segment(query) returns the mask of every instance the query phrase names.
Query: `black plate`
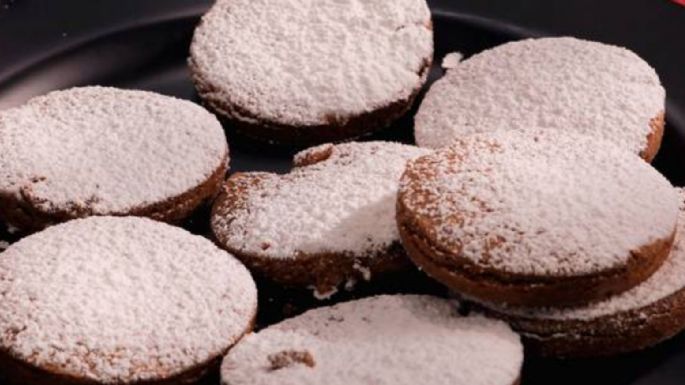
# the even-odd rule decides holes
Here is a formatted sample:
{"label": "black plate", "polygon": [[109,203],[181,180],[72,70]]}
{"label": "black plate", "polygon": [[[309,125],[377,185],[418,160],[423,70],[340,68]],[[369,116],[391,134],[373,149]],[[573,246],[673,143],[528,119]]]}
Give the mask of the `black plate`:
{"label": "black plate", "polygon": [[[41,4],[19,1],[0,1],[0,109],[21,103],[28,98],[51,90],[80,85],[97,84],[150,90],[199,102],[186,69],[187,50],[197,18],[207,9],[208,1],[105,1],[99,2],[66,0]],[[681,336],[647,351],[615,358],[578,361],[544,360],[527,356],[524,369],[523,384],[652,384],[656,385],[685,384],[685,336]],[[505,23],[471,13],[458,12],[461,8],[447,1],[433,1],[437,63],[447,52],[458,51],[469,55],[504,42],[525,37],[553,34]],[[667,104],[667,127],[663,147],[654,164],[676,185],[683,185],[685,177],[685,115],[680,104],[682,92]],[[260,281],[260,324],[264,325],[317,304],[301,292],[287,292]],[[288,171],[292,152],[258,150],[229,138],[231,142],[231,171],[260,170],[281,172]],[[444,294],[443,289],[418,275],[407,277],[398,277],[383,284],[363,288],[353,294],[344,293],[337,300],[380,292],[405,292],[408,282],[412,292]],[[412,142],[412,114],[372,138]],[[201,233],[206,231],[207,211],[199,213],[185,225],[190,230]],[[431,82],[441,76],[443,72],[435,65],[431,73]],[[682,85],[681,78],[669,72],[668,79],[676,79],[673,84]],[[0,239],[12,237],[0,230]],[[476,9],[483,7],[475,3],[470,7]],[[217,383],[215,377],[207,383]]]}

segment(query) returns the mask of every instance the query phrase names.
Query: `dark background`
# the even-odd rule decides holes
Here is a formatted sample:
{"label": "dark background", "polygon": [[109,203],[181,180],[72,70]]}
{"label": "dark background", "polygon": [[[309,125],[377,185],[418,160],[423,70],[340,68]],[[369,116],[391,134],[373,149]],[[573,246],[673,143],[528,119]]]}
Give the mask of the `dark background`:
{"label": "dark background", "polygon": [[[668,85],[669,101],[682,105],[685,101],[685,9],[670,0],[565,0],[434,0],[429,2],[433,8],[476,18],[492,19],[531,31],[538,31],[542,34],[569,35],[623,45],[638,53],[656,68],[664,83]],[[164,21],[194,16],[206,9],[211,2],[204,0],[0,0],[0,82],[43,60],[88,41],[117,32]]]}
{"label": "dark background", "polygon": [[[198,101],[184,65],[188,44],[198,18],[212,2],[201,0],[0,0],[0,109],[19,104],[28,98],[50,90],[78,85],[97,84],[146,89]],[[437,63],[446,52],[457,50],[469,55],[509,40],[541,35],[571,35],[625,46],[636,52],[656,68],[667,90],[667,128],[662,149],[654,165],[676,185],[685,185],[685,36],[685,8],[667,0],[569,0],[565,1],[533,0],[428,0],[434,14]],[[584,384],[685,385],[685,336],[681,336],[650,350],[616,358],[579,361],[545,360],[527,357],[522,384]],[[232,153],[231,170],[260,170],[283,171],[288,170],[290,152],[256,150],[240,143],[229,135]],[[411,115],[377,136],[377,138],[411,141]],[[260,309],[262,321],[279,319],[267,313]],[[436,66],[431,74],[432,81],[442,73]],[[11,237],[0,229],[0,239]]]}

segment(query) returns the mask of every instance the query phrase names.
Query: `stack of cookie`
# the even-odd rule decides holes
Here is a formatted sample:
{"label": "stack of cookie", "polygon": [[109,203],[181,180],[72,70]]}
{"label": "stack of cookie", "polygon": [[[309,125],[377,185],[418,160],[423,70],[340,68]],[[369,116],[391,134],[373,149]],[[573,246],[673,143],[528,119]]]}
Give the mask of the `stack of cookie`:
{"label": "stack of cookie", "polygon": [[678,298],[665,298],[685,287],[685,277],[655,282],[653,276],[673,273],[671,260],[679,258],[678,215],[683,198],[664,177],[637,156],[614,145],[588,136],[542,130],[537,132],[501,131],[470,136],[434,153],[411,162],[403,175],[398,200],[397,219],[403,243],[412,259],[430,275],[491,314],[509,319],[531,344],[545,354],[569,356],[619,353],[648,346],[673,335],[685,327],[682,309],[670,306],[664,315],[653,309],[665,309],[657,302],[663,300],[676,305]]}
{"label": "stack of cookie", "polygon": [[664,91],[653,68],[627,49],[570,38],[543,38],[506,44],[476,55],[464,61],[446,59],[447,74],[430,89],[416,116],[416,139],[419,144],[438,149],[451,141],[449,146],[410,163],[401,180],[397,217],[402,241],[413,261],[481,312],[508,321],[533,351],[547,355],[567,357],[609,355],[646,348],[678,333],[685,328],[685,277],[678,268],[682,253],[683,207],[685,196],[640,157],[651,162],[658,150],[663,132]]}
{"label": "stack of cookie", "polygon": [[[189,63],[201,99],[239,134],[268,144],[309,146],[295,155],[291,172],[280,174],[261,172],[235,173],[226,180],[230,153],[222,126],[212,113],[192,103],[148,92],[89,86],[54,92],[0,114],[0,219],[17,234],[29,235],[7,248],[0,259],[0,372],[13,384],[186,384],[220,370],[223,384],[518,384],[523,360],[523,343],[539,353],[561,357],[617,354],[650,346],[685,330],[685,197],[648,163],[658,152],[664,128],[664,91],[653,69],[633,53],[622,48],[570,38],[547,38],[506,44],[464,60],[452,54],[443,63],[448,73],[430,89],[416,116],[415,138],[419,146],[380,141],[337,143],[383,129],[408,111],[426,80],[433,54],[431,15],[424,0],[219,0],[203,19],[193,38]],[[282,287],[310,290],[316,298],[336,300],[336,291],[418,268],[456,293],[458,300],[419,295],[382,295],[315,309],[252,334],[259,300],[253,274]],[[211,205],[210,234],[194,235],[176,226],[201,207]]]}

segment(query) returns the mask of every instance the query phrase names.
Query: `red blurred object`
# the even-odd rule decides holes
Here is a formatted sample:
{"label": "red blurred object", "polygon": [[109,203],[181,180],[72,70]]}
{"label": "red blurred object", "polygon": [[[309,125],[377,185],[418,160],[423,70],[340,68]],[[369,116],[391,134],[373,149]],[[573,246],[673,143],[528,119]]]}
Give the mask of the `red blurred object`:
{"label": "red blurred object", "polygon": [[685,6],[685,0],[673,0],[675,3]]}

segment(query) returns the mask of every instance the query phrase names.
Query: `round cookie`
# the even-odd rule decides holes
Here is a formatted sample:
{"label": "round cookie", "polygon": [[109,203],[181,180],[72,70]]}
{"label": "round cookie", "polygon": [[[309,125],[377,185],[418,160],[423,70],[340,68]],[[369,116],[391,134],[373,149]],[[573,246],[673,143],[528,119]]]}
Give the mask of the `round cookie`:
{"label": "round cookie", "polygon": [[397,220],[402,241],[410,257],[430,275],[456,291],[482,300],[521,306],[570,306],[604,298],[632,288],[649,277],[665,260],[672,245],[678,213],[678,197],[670,183],[652,167],[637,156],[610,143],[587,136],[541,130],[537,132],[503,131],[457,139],[451,146],[410,162],[402,178],[398,197]]}
{"label": "round cookie", "polygon": [[90,215],[128,215],[145,216],[168,222],[177,222],[188,216],[194,209],[217,193],[225,177],[228,161],[228,149],[223,129],[215,117],[202,108],[190,102],[148,92],[98,87],[85,87],[54,92],[33,99],[20,107],[0,112],[0,217],[22,232],[37,230],[52,224]]}
{"label": "round cookie", "polygon": [[354,0],[341,2],[336,0],[219,0],[203,18],[194,35],[190,51],[189,64],[198,93],[209,107],[230,121],[239,133],[252,139],[285,145],[302,146],[353,138],[384,128],[407,112],[427,78],[433,55],[433,38],[431,16],[425,0]]}
{"label": "round cookie", "polygon": [[434,84],[425,97],[415,118],[415,139],[420,146],[435,148],[444,146],[454,139],[477,133],[486,133],[503,129],[526,130],[537,127],[562,131],[573,131],[612,142],[651,161],[659,150],[664,128],[665,92],[654,69],[636,54],[625,48],[567,37],[524,40],[505,44],[483,52],[450,67],[445,76]]}
{"label": "round cookie", "polygon": [[251,329],[257,306],[256,288],[250,274],[240,262],[204,238],[190,234],[184,230],[145,218],[127,217],[90,217],[54,226],[19,241],[5,251],[0,259],[0,372],[15,384],[32,385],[49,383],[68,384],[186,384],[217,368],[221,358],[229,348]]}
{"label": "round cookie", "polygon": [[213,232],[219,244],[241,259],[249,268],[281,284],[292,286],[311,286],[317,297],[325,298],[334,293],[340,284],[347,283],[349,289],[359,279],[369,280],[373,275],[412,267],[400,245],[395,219],[395,203],[399,179],[408,160],[430,152],[417,147],[388,142],[353,142],[339,145],[324,144],[298,153],[294,158],[294,170],[284,175],[257,172],[236,174],[230,177],[213,208],[211,224]]}
{"label": "round cookie", "polygon": [[[486,312],[508,321],[512,327],[523,335],[524,343],[534,351],[546,355],[568,357],[581,357],[618,354],[647,348],[671,337],[685,329],[685,238],[685,205],[681,205],[681,209],[675,243],[669,257],[658,271],[640,285],[630,290],[602,301],[576,308],[564,309],[552,309],[548,308],[530,309],[505,307],[492,304],[478,304],[480,308]],[[681,202],[685,201],[685,193],[680,189]]]}
{"label": "round cookie", "polygon": [[435,385],[447,384],[504,385],[518,384],[523,357],[523,350],[518,336],[502,322],[478,316],[464,317],[457,314],[455,305],[449,301],[427,296],[378,296],[312,310],[247,336],[229,352],[222,363],[221,374],[223,385],[248,385],[361,384],[396,385],[425,383]]}

